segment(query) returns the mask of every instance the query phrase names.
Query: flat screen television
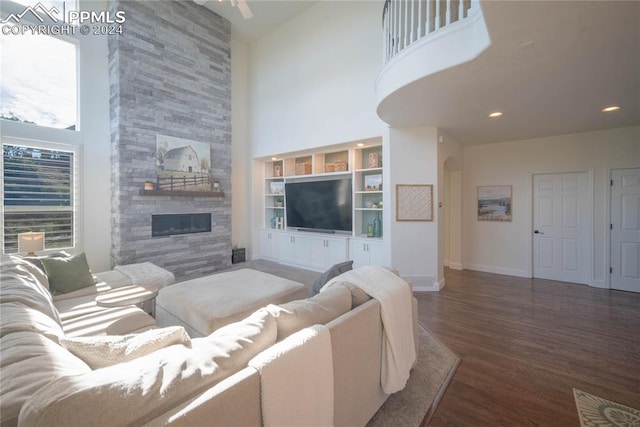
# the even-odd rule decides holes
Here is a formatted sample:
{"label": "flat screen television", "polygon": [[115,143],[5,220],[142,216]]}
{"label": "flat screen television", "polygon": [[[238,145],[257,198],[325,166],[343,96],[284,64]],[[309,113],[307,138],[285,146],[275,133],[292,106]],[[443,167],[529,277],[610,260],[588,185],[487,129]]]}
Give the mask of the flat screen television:
{"label": "flat screen television", "polygon": [[326,232],[352,232],[352,179],[347,179],[285,183],[286,224],[288,228],[297,228],[303,230],[312,230]]}

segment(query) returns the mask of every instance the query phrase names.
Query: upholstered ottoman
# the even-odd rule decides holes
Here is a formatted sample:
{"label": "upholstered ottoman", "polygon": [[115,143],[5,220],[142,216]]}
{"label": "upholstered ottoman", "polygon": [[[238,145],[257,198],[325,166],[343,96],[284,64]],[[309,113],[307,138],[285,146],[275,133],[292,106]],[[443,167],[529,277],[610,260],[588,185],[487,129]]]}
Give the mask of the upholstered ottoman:
{"label": "upholstered ottoman", "polygon": [[171,285],[161,289],[156,300],[156,320],[160,326],[183,325],[191,337],[206,336],[223,326],[241,320],[258,309],[271,303],[279,304],[307,297],[308,288],[300,283],[266,273],[250,269],[242,269],[216,274]]}

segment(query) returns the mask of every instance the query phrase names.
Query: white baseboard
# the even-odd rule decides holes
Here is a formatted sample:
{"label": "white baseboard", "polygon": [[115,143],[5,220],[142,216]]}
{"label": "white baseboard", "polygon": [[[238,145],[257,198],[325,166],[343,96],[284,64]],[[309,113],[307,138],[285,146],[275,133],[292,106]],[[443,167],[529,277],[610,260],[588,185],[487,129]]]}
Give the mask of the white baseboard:
{"label": "white baseboard", "polygon": [[472,264],[465,264],[464,269],[484,272],[498,274],[507,275],[526,278],[531,278],[527,271],[491,266]]}
{"label": "white baseboard", "polygon": [[463,266],[462,263],[450,262],[449,263],[448,268],[452,270],[463,270]]}
{"label": "white baseboard", "polygon": [[590,286],[603,289],[610,289],[610,286],[603,280],[595,280],[595,279],[592,281]]}
{"label": "white baseboard", "polygon": [[411,283],[412,283],[412,290],[415,292],[436,292],[441,290],[444,286],[444,278],[441,283],[437,281],[434,277],[430,276],[402,276],[403,279]]}

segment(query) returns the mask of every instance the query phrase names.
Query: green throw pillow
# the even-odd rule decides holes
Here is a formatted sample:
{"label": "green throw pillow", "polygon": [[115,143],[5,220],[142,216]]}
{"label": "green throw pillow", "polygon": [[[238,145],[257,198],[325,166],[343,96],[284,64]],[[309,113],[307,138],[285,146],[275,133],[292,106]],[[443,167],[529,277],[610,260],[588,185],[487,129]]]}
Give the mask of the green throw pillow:
{"label": "green throw pillow", "polygon": [[51,291],[58,293],[68,293],[86,287],[94,285],[95,281],[92,275],[87,262],[85,253],[81,253],[75,256],[64,258],[45,258],[40,260],[48,277]]}
{"label": "green throw pillow", "polygon": [[56,252],[44,255],[34,256],[20,256],[19,258],[32,264],[44,272],[44,267],[42,264],[42,259],[49,258],[68,258],[72,256],[68,253],[62,251],[60,252]]}

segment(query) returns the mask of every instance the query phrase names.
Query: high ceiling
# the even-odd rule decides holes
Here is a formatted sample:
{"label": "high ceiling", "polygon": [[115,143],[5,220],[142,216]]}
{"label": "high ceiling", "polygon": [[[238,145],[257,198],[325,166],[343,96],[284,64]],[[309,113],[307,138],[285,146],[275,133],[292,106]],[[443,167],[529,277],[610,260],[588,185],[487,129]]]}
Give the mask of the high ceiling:
{"label": "high ceiling", "polygon": [[[440,128],[464,144],[473,144],[506,141],[635,125],[640,125],[640,1],[482,1],[481,5],[492,43],[490,47],[473,61],[436,73],[408,85],[383,101],[378,107],[378,113],[384,121],[393,126],[432,126]],[[229,20],[235,36],[249,44],[316,3],[312,1],[247,0],[254,17],[244,21],[237,7],[233,7],[230,0],[210,0],[204,5]],[[623,109],[606,115],[600,111],[605,105],[619,104]],[[497,109],[505,114],[496,120],[486,116]]]}
{"label": "high ceiling", "polygon": [[231,0],[209,0],[204,3],[204,6],[230,21],[234,35],[238,39],[247,43],[253,42],[281,25],[317,2],[317,0],[296,1],[286,0],[246,0],[253,14],[253,18],[245,20],[242,16],[237,6],[233,6]]}
{"label": "high ceiling", "polygon": [[[640,2],[588,1],[482,1],[482,7],[492,44],[477,59],[428,76],[404,87],[381,102],[377,111],[384,121],[394,126],[437,126],[465,145],[515,140],[628,126],[640,124]],[[622,110],[605,114],[600,110],[607,105],[620,105]],[[503,117],[491,119],[487,115],[494,111],[504,112]]]}

